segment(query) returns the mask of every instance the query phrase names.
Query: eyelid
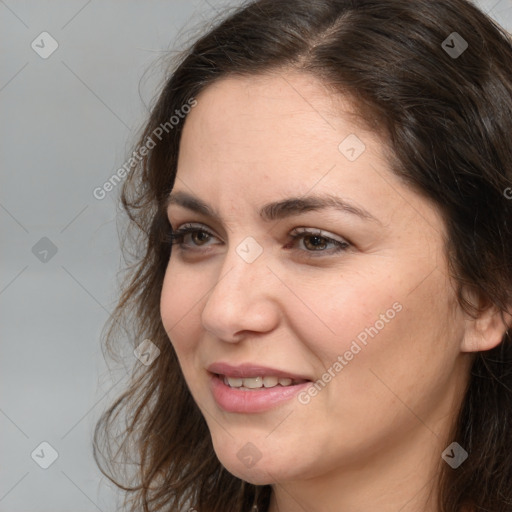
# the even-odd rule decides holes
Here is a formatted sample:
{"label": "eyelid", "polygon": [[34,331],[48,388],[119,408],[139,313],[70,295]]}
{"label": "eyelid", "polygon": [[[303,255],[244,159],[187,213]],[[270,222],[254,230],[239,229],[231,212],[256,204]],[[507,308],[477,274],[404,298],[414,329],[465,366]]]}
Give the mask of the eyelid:
{"label": "eyelid", "polygon": [[[326,238],[330,238],[335,240],[341,243],[353,244],[347,239],[326,231],[319,228],[305,227],[298,227],[293,229],[290,233],[290,235],[301,234],[306,233],[312,235],[317,235]],[[199,229],[204,231],[217,238],[220,238],[209,227],[201,223],[187,222],[179,225],[174,231],[178,231],[190,228],[191,229]]]}
{"label": "eyelid", "polygon": [[[169,224],[173,229],[175,231],[188,228],[195,228],[204,230],[208,232],[221,240],[221,237],[217,234],[218,232],[207,224],[206,224],[199,220],[197,221],[187,221],[179,223],[172,223],[169,215],[167,221],[168,219]],[[176,225],[178,227],[173,227]],[[222,232],[222,225],[221,230]]]}
{"label": "eyelid", "polygon": [[[287,234],[291,240],[282,248],[286,250],[298,252],[302,254],[306,254],[308,258],[313,258],[331,257],[347,251],[355,247],[352,243],[344,238],[337,235],[333,235],[319,228],[301,227],[297,227]],[[219,239],[210,229],[201,223],[194,223],[188,222],[181,225],[172,232],[171,239],[171,244],[174,245],[177,239],[181,240],[179,245],[183,251],[207,251],[213,245],[219,245],[215,243],[202,247],[189,249],[189,244],[183,244],[183,238],[189,234],[197,232],[203,232],[214,238]],[[334,249],[326,250],[313,251],[297,249],[296,245],[298,240],[303,240],[307,237],[316,237],[322,238],[329,244],[334,245]]]}
{"label": "eyelid", "polygon": [[219,238],[214,232],[212,229],[205,225],[201,223],[190,222],[186,222],[181,224],[175,229],[176,232],[188,229],[195,229],[199,230],[204,231],[217,238]]}
{"label": "eyelid", "polygon": [[317,228],[299,227],[300,228],[295,228],[291,231],[290,235],[305,233],[320,236],[326,238],[332,239],[341,243],[346,243],[352,245],[351,242],[344,238],[321,229]]}

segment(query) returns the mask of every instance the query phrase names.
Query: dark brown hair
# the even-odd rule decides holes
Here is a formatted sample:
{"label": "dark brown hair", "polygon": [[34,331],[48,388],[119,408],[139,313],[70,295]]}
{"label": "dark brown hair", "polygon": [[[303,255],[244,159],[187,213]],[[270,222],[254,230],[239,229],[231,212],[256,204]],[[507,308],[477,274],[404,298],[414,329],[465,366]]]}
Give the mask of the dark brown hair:
{"label": "dark brown hair", "polygon": [[[461,307],[474,317],[491,304],[503,311],[510,310],[512,285],[512,202],[506,192],[512,185],[512,43],[508,34],[467,0],[260,0],[244,5],[217,23],[181,56],[154,105],[138,146],[143,146],[161,125],[168,124],[163,136],[126,178],[120,197],[140,252],[132,260],[119,302],[109,324],[106,346],[111,350],[113,340],[125,327],[138,344],[148,337],[161,352],[150,366],[136,365],[129,387],[99,419],[94,434],[94,456],[103,474],[129,493],[131,509],[144,511],[196,509],[201,512],[247,512],[255,501],[262,512],[268,507],[271,488],[246,483],[226,471],[214,454],[209,430],[186,385],[175,353],[162,324],[159,308],[163,280],[172,247],[165,240],[170,226],[163,205],[175,182],[179,145],[184,121],[171,126],[168,120],[214,81],[232,75],[246,76],[291,69],[316,76],[332,89],[352,98],[360,113],[389,143],[393,171],[440,209],[447,227],[446,248]],[[470,455],[457,470],[445,464],[439,474],[439,511],[460,512],[465,507],[475,511],[512,511],[512,338],[507,330],[501,343],[494,349],[477,353],[450,441],[457,441]],[[107,441],[104,459],[110,468],[115,458],[110,449],[113,440],[118,440],[127,465],[129,449],[135,450],[135,485],[125,486],[104,470],[99,459],[101,440]],[[125,409],[127,425],[114,435],[114,423]],[[464,290],[474,290],[480,299],[479,308],[467,301]],[[463,48],[452,33],[457,32],[469,45],[459,56],[448,50]]]}

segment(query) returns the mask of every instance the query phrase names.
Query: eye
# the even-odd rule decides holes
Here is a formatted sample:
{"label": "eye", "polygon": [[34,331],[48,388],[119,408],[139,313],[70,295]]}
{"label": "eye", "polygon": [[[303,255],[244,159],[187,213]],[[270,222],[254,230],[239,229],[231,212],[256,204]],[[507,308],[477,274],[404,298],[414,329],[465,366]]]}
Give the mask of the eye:
{"label": "eye", "polygon": [[[311,257],[315,257],[337,253],[347,250],[352,245],[343,239],[338,240],[330,236],[326,236],[322,230],[307,228],[297,228],[289,234],[291,241],[284,246],[284,249],[291,249],[303,253],[317,253],[307,255]],[[186,224],[174,231],[170,230],[164,242],[170,245],[179,245],[180,249],[184,251],[192,251],[196,248],[207,247],[214,244],[207,244],[210,240],[217,237],[208,230],[200,226],[190,224]],[[299,249],[296,247],[300,241],[305,249]],[[185,242],[188,238],[189,242]]]}
{"label": "eye", "polygon": [[171,229],[168,234],[165,242],[170,245],[174,245],[179,244],[180,248],[187,250],[185,247],[191,245],[184,242],[185,238],[190,235],[193,242],[192,246],[196,246],[200,247],[205,245],[205,243],[212,237],[216,237],[211,232],[203,228],[197,227],[191,224],[187,224],[174,231]]}
{"label": "eye", "polygon": [[[320,253],[320,255],[336,253],[347,250],[351,245],[343,239],[338,240],[324,234],[323,230],[313,230],[309,228],[297,228],[289,235],[292,239],[293,245],[297,245],[297,241],[301,241],[307,252],[313,252]],[[329,245],[333,248],[329,250],[325,250]],[[285,248],[289,249],[289,243]],[[311,255],[312,257],[316,257],[316,255]]]}

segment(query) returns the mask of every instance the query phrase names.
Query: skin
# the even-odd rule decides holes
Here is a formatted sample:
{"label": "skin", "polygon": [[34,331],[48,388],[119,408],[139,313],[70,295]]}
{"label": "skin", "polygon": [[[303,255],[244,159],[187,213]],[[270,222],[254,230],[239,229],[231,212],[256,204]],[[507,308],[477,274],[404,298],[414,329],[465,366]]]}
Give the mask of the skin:
{"label": "skin", "polygon": [[[187,235],[183,241],[189,249],[174,245],[163,285],[160,313],[191,393],[206,419],[218,459],[233,475],[255,484],[273,484],[270,512],[360,512],[378,509],[382,512],[436,511],[434,478],[444,463],[440,455],[451,442],[448,432],[461,404],[474,351],[490,349],[500,343],[505,328],[493,309],[476,321],[465,315],[456,302],[454,286],[448,276],[443,240],[447,232],[437,207],[401,182],[386,162],[386,142],[359,122],[349,98],[332,94],[314,77],[283,69],[281,73],[253,77],[224,79],[206,88],[184,124],[175,189],[193,194],[221,213],[221,222],[171,203],[167,211],[174,230],[189,222],[214,234],[208,238]],[[307,405],[294,398],[266,412],[249,414],[229,413],[219,408],[209,390],[206,366],[220,360],[236,365],[247,361],[321,379],[364,329],[375,324],[396,302],[402,309],[353,357]],[[331,193],[369,211],[378,220],[372,222],[338,210],[313,211],[267,223],[258,216],[259,207],[269,202],[314,193]],[[318,251],[311,237],[290,242],[289,233],[300,227],[323,230],[325,235],[351,243],[345,251],[334,253],[333,246],[321,238]],[[337,147],[349,134],[356,134],[367,148],[354,162],[349,161]],[[250,235],[264,252],[250,264],[238,255],[236,247]],[[236,455],[250,441],[262,457],[250,468]]]}

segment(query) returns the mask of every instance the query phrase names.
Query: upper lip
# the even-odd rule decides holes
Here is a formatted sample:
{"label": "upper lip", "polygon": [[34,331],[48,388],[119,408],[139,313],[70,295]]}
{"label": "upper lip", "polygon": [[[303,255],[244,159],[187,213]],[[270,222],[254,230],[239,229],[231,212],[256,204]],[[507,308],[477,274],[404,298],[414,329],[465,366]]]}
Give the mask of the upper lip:
{"label": "upper lip", "polygon": [[279,378],[290,378],[294,380],[311,380],[306,376],[289,372],[252,363],[246,363],[235,366],[222,362],[217,362],[208,366],[207,370],[215,374],[236,378],[247,378],[256,377],[275,376]]}

